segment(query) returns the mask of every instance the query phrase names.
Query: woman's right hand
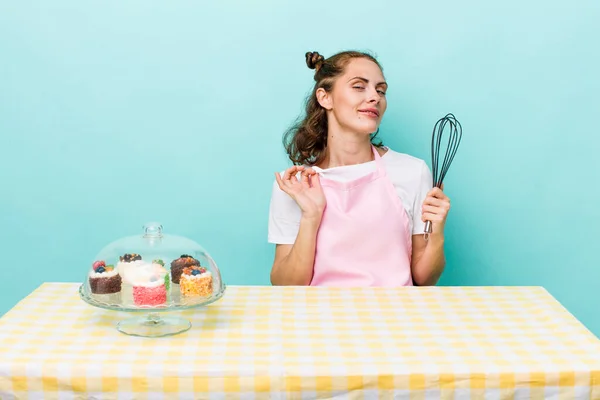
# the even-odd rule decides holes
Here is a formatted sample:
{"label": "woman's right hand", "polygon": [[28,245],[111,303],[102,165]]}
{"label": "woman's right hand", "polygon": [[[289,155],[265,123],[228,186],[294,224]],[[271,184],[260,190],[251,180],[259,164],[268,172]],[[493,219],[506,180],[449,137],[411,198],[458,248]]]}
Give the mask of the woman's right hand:
{"label": "woman's right hand", "polygon": [[[293,198],[301,209],[303,218],[312,219],[320,219],[326,206],[326,199],[320,183],[318,174],[311,168],[306,168],[303,166],[292,166],[286,170],[281,177],[279,173],[275,173],[276,178],[279,188]],[[301,180],[296,176],[298,172],[301,172]]]}

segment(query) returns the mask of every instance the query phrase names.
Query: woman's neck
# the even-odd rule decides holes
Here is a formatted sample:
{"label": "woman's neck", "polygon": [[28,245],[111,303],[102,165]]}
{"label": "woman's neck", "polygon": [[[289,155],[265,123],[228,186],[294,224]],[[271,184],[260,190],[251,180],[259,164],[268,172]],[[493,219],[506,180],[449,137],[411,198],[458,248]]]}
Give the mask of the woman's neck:
{"label": "woman's neck", "polygon": [[368,162],[374,159],[372,147],[369,135],[360,134],[338,131],[334,133],[330,131],[328,135],[327,147],[325,156],[321,163],[321,169],[360,164]]}

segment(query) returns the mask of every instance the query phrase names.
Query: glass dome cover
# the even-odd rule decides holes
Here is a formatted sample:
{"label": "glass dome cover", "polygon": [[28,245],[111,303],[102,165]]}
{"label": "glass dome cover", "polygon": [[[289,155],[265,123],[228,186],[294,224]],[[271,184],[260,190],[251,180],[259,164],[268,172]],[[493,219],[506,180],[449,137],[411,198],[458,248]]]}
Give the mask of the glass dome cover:
{"label": "glass dome cover", "polygon": [[223,295],[225,289],[219,269],[214,260],[201,245],[186,237],[164,234],[161,223],[149,223],[144,225],[142,234],[122,238],[111,243],[102,249],[90,263],[86,271],[86,275],[80,290],[81,297],[87,302],[95,306],[109,309],[131,311],[153,311],[183,309],[207,304],[215,301]]}

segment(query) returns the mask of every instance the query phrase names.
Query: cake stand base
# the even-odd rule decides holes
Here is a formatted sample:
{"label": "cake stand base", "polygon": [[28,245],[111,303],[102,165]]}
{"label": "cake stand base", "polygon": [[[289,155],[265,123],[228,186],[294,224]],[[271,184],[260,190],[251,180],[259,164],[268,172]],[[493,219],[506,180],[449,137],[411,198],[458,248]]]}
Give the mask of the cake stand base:
{"label": "cake stand base", "polygon": [[186,331],[191,328],[191,322],[183,318],[171,316],[160,317],[157,313],[150,313],[145,317],[135,317],[123,320],[117,325],[117,329],[122,333],[133,336],[148,337],[159,337],[175,335]]}

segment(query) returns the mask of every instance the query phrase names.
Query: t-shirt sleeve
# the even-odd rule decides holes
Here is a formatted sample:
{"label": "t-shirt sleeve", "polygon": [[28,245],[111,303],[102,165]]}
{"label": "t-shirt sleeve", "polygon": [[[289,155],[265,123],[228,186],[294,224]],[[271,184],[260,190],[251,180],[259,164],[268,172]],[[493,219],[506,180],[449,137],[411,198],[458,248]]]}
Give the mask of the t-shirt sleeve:
{"label": "t-shirt sleeve", "polygon": [[425,224],[421,219],[422,215],[422,206],[427,194],[433,188],[432,178],[432,174],[427,164],[423,161],[422,163],[416,196],[413,206],[413,235],[420,234],[424,234]]}
{"label": "t-shirt sleeve", "polygon": [[269,211],[268,234],[268,242],[276,244],[292,244],[295,242],[299,228],[301,216],[301,210],[295,201],[286,193],[280,189],[276,181],[274,180],[271,197]]}

